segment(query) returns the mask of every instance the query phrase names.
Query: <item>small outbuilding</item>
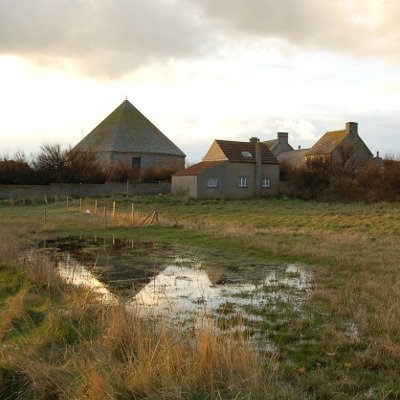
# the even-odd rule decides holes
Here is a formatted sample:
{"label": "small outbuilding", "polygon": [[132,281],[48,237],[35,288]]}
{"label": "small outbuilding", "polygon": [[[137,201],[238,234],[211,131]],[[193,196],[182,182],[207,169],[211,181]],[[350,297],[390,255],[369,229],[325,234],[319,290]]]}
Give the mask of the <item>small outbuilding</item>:
{"label": "small outbuilding", "polygon": [[176,195],[185,195],[192,198],[228,198],[237,199],[255,197],[265,197],[279,194],[279,165],[277,160],[265,143],[260,143],[259,138],[251,138],[249,142],[215,140],[205,156],[203,161],[177,173],[172,176],[172,193]]}
{"label": "small outbuilding", "polygon": [[100,163],[113,165],[120,164],[126,164],[133,165],[140,173],[153,166],[166,167],[174,167],[176,170],[183,169],[185,164],[185,154],[136,108],[127,100],[125,100],[81,141],[72,149],[93,152]]}

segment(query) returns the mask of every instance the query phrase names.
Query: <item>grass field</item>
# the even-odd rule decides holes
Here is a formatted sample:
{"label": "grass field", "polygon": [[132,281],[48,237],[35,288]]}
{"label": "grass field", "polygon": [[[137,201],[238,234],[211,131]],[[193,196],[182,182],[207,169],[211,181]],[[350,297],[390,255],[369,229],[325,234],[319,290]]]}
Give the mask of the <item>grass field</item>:
{"label": "grass field", "polygon": [[[400,398],[400,290],[399,267],[400,235],[400,208],[397,203],[359,204],[335,204],[280,200],[218,201],[190,202],[164,196],[132,199],[117,198],[117,212],[115,220],[108,219],[107,226],[103,226],[102,211],[103,203],[110,205],[114,199],[98,200],[99,217],[83,214],[75,202],[68,210],[63,203],[47,205],[47,225],[43,226],[43,205],[27,206],[13,206],[4,204],[0,207],[1,233],[0,251],[2,255],[0,281],[0,302],[4,316],[0,328],[0,336],[3,342],[0,387],[23,387],[25,380],[20,381],[14,376],[31,376],[35,361],[42,366],[44,376],[53,374],[51,368],[57,368],[55,386],[63,387],[60,393],[70,393],[65,385],[77,364],[71,355],[66,366],[51,351],[76,354],[79,349],[93,373],[80,377],[80,398],[147,398],[247,398],[392,399]],[[269,357],[258,357],[242,342],[244,359],[234,359],[235,351],[228,342],[222,355],[204,350],[216,338],[210,333],[201,353],[194,354],[183,347],[179,352],[183,364],[203,365],[203,370],[191,369],[180,382],[173,378],[178,370],[169,367],[164,380],[157,379],[146,368],[147,381],[126,380],[115,387],[115,376],[126,370],[126,360],[109,375],[102,366],[104,359],[97,365],[93,354],[83,351],[89,341],[74,338],[89,326],[96,326],[95,332],[89,332],[89,339],[100,341],[102,352],[107,345],[98,338],[98,332],[104,332],[104,311],[87,310],[82,325],[71,332],[67,321],[52,321],[60,308],[75,312],[83,307],[64,294],[71,288],[56,289],[61,283],[44,284],[36,277],[49,272],[21,266],[16,259],[20,247],[35,243],[41,238],[75,233],[127,236],[135,235],[157,241],[176,242],[198,249],[210,260],[220,263],[239,263],[245,266],[248,260],[256,259],[277,262],[298,261],[308,265],[313,272],[313,294],[300,314],[287,309],[263,310],[265,336],[277,343],[278,352]],[[160,225],[131,227],[130,212],[133,199],[138,222],[157,206],[160,213]],[[61,324],[65,331],[51,334],[47,342],[41,337],[41,330],[50,331]],[[24,374],[12,376],[13,366],[22,364],[27,362]],[[89,379],[99,380],[99,393],[91,393]],[[212,375],[213,387],[206,385],[204,365],[211,366],[207,373]],[[31,354],[22,355],[18,343],[31,348]],[[30,385],[30,393],[39,397],[51,387],[35,393]],[[157,337],[149,345],[158,352]],[[93,210],[93,200],[82,205]],[[141,384],[148,389],[144,393],[137,389]],[[89,316],[97,315],[98,319],[91,321]],[[222,376],[215,371],[225,371]],[[157,364],[151,364],[154,372]]]}

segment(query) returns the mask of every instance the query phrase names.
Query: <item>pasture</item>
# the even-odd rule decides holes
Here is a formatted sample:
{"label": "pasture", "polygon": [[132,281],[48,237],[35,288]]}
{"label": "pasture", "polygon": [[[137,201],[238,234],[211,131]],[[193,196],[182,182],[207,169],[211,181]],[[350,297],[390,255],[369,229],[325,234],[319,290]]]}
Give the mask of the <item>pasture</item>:
{"label": "pasture", "polygon": [[[0,268],[0,306],[3,317],[0,326],[2,349],[0,355],[0,392],[4,398],[108,398],[154,398],[177,399],[229,398],[360,399],[394,399],[400,397],[400,290],[399,267],[400,233],[400,206],[396,203],[352,204],[305,202],[295,200],[187,201],[166,196],[98,199],[96,215],[93,200],[85,199],[67,205],[63,200],[53,204],[24,205],[6,202],[0,204]],[[311,273],[311,289],[303,298],[301,308],[282,302],[252,310],[258,317],[258,335],[274,346],[252,347],[251,331],[232,329],[243,323],[232,316],[231,329],[220,335],[211,328],[191,333],[177,333],[174,328],[159,329],[118,305],[106,306],[95,299],[92,292],[63,283],[55,272],[54,266],[45,259],[31,260],[21,257],[22,252],[47,238],[72,235],[96,235],[131,239],[182,247],[187,252],[200,256],[207,267],[248,270],[262,263],[279,266],[298,262]],[[157,209],[158,220],[149,225],[150,219],[141,223]],[[115,200],[115,215],[112,219],[112,205]],[[108,213],[104,224],[104,204]],[[132,202],[135,215],[132,221]]]}

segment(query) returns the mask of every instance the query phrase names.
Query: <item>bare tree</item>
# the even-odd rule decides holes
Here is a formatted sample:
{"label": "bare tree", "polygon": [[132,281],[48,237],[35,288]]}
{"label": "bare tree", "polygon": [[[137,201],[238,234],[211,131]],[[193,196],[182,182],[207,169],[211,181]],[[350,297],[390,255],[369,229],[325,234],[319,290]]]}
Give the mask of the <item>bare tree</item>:
{"label": "bare tree", "polygon": [[361,168],[365,166],[365,161],[361,160],[361,158],[357,156],[357,150],[356,146],[352,143],[341,143],[335,150],[334,156],[331,161],[331,171],[333,175],[340,176],[354,176]]}
{"label": "bare tree", "polygon": [[67,161],[68,181],[72,182],[87,183],[99,183],[105,181],[105,175],[102,169],[98,163],[95,156],[94,152],[78,150],[80,151],[70,150],[67,155]]}
{"label": "bare tree", "polygon": [[67,179],[67,170],[68,150],[62,150],[60,144],[51,145],[47,144],[41,145],[41,153],[38,154],[33,162],[33,166],[36,172],[41,183],[62,182]]}

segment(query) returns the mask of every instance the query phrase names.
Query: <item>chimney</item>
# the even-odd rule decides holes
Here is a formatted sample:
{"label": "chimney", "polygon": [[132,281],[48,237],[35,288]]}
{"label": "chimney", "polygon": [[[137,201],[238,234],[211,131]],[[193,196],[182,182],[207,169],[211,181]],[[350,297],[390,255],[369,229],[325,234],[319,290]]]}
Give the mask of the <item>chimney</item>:
{"label": "chimney", "polygon": [[288,143],[288,132],[278,132],[277,135],[278,140],[279,144],[283,144],[287,145]]}
{"label": "chimney", "polygon": [[358,136],[358,123],[354,122],[347,122],[346,125],[346,130],[348,134],[354,137],[354,138]]}
{"label": "chimney", "polygon": [[256,139],[254,143],[255,143],[255,162],[256,160],[255,167],[255,197],[259,198],[260,196],[261,198],[261,189],[262,181],[261,183],[262,175],[262,170],[261,149],[261,144],[258,138],[253,138],[251,139]]}
{"label": "chimney", "polygon": [[255,137],[251,137],[249,140],[249,142],[255,144],[255,143],[259,142],[259,138]]}

